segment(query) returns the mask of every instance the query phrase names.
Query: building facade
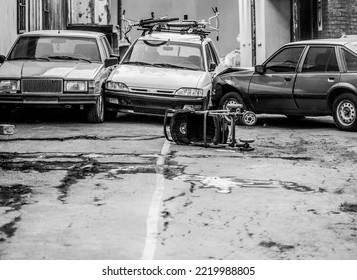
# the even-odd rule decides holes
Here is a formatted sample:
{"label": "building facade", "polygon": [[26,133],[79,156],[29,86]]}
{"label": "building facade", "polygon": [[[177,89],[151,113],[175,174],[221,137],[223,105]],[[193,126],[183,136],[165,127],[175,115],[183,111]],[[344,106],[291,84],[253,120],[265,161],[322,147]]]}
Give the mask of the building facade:
{"label": "building facade", "polygon": [[301,40],[323,38],[336,38],[340,37],[344,34],[357,34],[357,0],[238,0],[239,4],[240,32],[241,66],[250,66],[261,63],[279,47],[283,44],[288,42]]}
{"label": "building facade", "polygon": [[0,39],[0,54],[6,55],[17,36],[25,32],[43,29],[65,29],[67,22],[66,20],[68,12],[67,7],[67,0],[0,0],[1,7],[0,14],[0,26],[3,27]]}
{"label": "building facade", "polygon": [[[166,16],[171,17],[178,17],[181,21],[186,14],[189,19],[206,20],[213,15],[212,7],[217,7],[220,14],[219,18],[220,22],[219,35],[215,32],[211,32],[210,37],[214,42],[217,47],[221,57],[240,46],[237,41],[237,37],[239,33],[238,4],[237,0],[182,0],[178,1],[172,0],[121,0],[121,8],[125,13],[125,17],[134,20],[139,20],[143,18],[149,18],[153,11],[156,17]],[[140,35],[140,32],[133,30],[131,33],[132,40]],[[217,35],[219,36],[217,41]]]}

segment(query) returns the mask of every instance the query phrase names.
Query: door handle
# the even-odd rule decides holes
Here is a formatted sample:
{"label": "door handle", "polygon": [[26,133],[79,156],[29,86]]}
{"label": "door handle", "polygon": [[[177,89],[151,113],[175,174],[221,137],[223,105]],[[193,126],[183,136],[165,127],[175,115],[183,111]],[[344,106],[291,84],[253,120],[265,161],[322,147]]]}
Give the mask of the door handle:
{"label": "door handle", "polygon": [[334,82],[335,80],[335,78],[333,77],[329,77],[328,80],[328,82]]}
{"label": "door handle", "polygon": [[284,81],[287,82],[291,81],[291,77],[284,77]]}

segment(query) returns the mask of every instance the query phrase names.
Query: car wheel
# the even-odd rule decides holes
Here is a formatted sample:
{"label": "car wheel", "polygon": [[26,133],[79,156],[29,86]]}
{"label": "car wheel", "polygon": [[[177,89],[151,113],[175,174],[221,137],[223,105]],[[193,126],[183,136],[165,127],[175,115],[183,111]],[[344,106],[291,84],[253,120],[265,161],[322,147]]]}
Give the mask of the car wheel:
{"label": "car wheel", "polygon": [[186,145],[190,144],[190,142],[187,136],[187,116],[188,112],[182,111],[181,111],[174,113],[175,114],[171,117],[170,126],[170,133],[172,138],[176,144],[182,145]]}
{"label": "car wheel", "polygon": [[345,93],[336,98],[333,104],[333,118],[336,125],[339,129],[347,131],[357,131],[357,97],[353,94],[349,93]]}
{"label": "car wheel", "polygon": [[[226,110],[228,105],[241,105],[243,106],[243,110],[246,110],[246,107],[241,96],[238,93],[234,92],[229,92],[223,96],[219,104],[219,108],[225,110]],[[236,121],[236,125],[237,124],[241,123],[241,117],[237,117]],[[230,122],[230,118],[226,116],[227,117],[225,117],[228,122]]]}
{"label": "car wheel", "polygon": [[117,116],[117,112],[115,111],[105,111],[104,114],[104,119],[107,121],[113,121],[115,120]]}
{"label": "car wheel", "polygon": [[86,112],[87,117],[87,121],[91,123],[100,123],[104,121],[104,109],[103,94],[101,94],[98,98],[95,105],[89,105]]}
{"label": "car wheel", "polygon": [[250,111],[245,111],[247,112],[244,112],[241,118],[241,123],[247,126],[252,126],[256,124],[257,122],[257,118],[256,114]]}

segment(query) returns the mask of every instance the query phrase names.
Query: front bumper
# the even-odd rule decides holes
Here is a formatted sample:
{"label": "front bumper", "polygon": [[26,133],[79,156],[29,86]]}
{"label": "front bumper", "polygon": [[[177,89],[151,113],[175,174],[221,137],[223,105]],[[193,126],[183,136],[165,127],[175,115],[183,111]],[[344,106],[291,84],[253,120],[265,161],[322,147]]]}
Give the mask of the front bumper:
{"label": "front bumper", "polygon": [[119,92],[106,90],[105,95],[105,102],[106,110],[117,111],[132,111],[136,113],[142,113],[164,115],[167,109],[182,109],[185,105],[196,106],[201,109],[206,100],[206,97],[189,97],[169,95],[138,94],[138,93]]}
{"label": "front bumper", "polygon": [[45,93],[27,94],[15,93],[17,94],[11,93],[0,93],[0,104],[3,105],[26,106],[37,105],[47,105],[51,106],[52,105],[56,106],[67,105],[80,105],[95,104],[98,98],[99,94],[88,94],[82,93],[84,94],[70,93],[61,94]]}

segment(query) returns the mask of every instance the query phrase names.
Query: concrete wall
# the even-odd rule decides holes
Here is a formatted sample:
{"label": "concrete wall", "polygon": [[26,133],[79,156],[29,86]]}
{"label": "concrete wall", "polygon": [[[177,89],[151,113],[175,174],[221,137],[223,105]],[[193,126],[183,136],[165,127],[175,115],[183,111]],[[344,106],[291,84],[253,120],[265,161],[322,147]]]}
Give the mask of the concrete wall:
{"label": "concrete wall", "polygon": [[0,37],[0,54],[6,55],[17,36],[17,1],[0,0],[1,5],[0,14],[0,26],[2,27],[2,31]]}
{"label": "concrete wall", "polygon": [[[282,45],[290,41],[291,37],[290,32],[290,1],[282,0],[255,0],[256,40],[256,64],[260,64],[276,50]],[[253,50],[252,33],[251,0],[238,0],[240,6],[239,10],[240,26],[240,38],[241,60],[241,65],[246,67],[253,66],[252,53]]]}
{"label": "concrete wall", "polygon": [[[251,19],[252,21],[251,15],[251,11],[250,0],[238,0],[239,4],[239,12],[240,28],[239,32],[240,32],[239,36],[240,46],[240,54],[241,66],[252,66],[252,44]],[[259,16],[264,15],[264,11],[262,8],[263,13],[259,12]],[[259,28],[258,34],[261,34],[262,30],[263,29]]]}
{"label": "concrete wall", "polygon": [[75,24],[83,24],[92,23],[108,25],[111,21],[110,16],[109,6],[110,8],[109,0],[69,0],[70,14],[70,23]]}
{"label": "concrete wall", "polygon": [[[217,33],[213,32],[210,35],[218,49],[221,56],[222,56],[239,47],[237,40],[239,29],[238,6],[237,0],[182,0],[178,1],[174,0],[122,0],[122,9],[126,11],[125,17],[130,19],[139,20],[142,18],[149,18],[153,11],[157,17],[163,16],[174,17],[179,17],[181,21],[184,15],[188,15],[192,19],[204,19],[206,20],[213,15],[212,7],[218,7],[220,14],[220,32],[219,41],[216,40]],[[133,39],[139,36],[140,32],[135,31],[131,34]]]}
{"label": "concrete wall", "polygon": [[[272,54],[282,45],[291,41],[290,16],[290,1],[282,0],[278,0],[264,1],[266,6],[265,20],[265,24],[267,28],[265,30],[265,46],[264,60]],[[264,62],[261,60],[256,62],[259,63]]]}

